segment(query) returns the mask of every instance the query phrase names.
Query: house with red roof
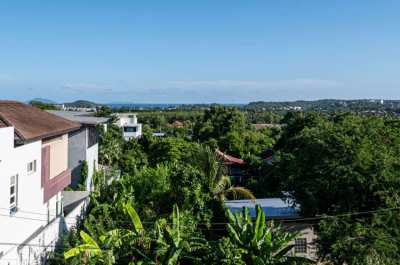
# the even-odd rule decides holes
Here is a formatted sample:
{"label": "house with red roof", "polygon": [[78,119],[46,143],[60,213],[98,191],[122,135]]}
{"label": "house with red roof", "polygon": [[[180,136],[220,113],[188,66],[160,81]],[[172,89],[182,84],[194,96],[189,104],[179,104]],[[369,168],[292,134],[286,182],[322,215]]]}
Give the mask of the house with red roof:
{"label": "house with red roof", "polygon": [[227,167],[228,175],[236,182],[240,182],[244,176],[243,171],[243,166],[245,165],[245,161],[241,159],[227,154],[218,149],[217,148],[216,153],[216,154],[221,160],[225,165]]}

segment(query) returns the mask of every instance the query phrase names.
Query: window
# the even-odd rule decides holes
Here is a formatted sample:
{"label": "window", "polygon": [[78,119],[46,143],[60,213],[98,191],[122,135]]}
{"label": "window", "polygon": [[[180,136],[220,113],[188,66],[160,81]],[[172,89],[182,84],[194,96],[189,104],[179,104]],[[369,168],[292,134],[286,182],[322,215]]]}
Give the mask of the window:
{"label": "window", "polygon": [[27,164],[27,168],[28,174],[30,174],[36,172],[36,167],[37,163],[36,160],[33,161]]}
{"label": "window", "polygon": [[307,239],[305,238],[299,238],[295,239],[295,253],[307,253]]}
{"label": "window", "polygon": [[89,148],[98,143],[98,140],[99,136],[98,135],[98,131],[96,127],[89,127],[88,130],[88,148]]}
{"label": "window", "polygon": [[137,128],[135,127],[124,127],[124,132],[133,133],[137,131]]}
{"label": "window", "polygon": [[10,177],[10,214],[15,214],[13,213],[17,212],[17,205],[18,181],[18,175],[17,175]]}

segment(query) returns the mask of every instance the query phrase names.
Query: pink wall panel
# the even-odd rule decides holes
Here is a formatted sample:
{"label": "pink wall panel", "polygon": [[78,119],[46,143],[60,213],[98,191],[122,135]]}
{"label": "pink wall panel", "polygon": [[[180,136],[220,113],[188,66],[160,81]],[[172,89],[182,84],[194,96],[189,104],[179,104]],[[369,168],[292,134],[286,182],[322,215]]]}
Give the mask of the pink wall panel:
{"label": "pink wall panel", "polygon": [[44,190],[44,202],[46,202],[60,191],[61,191],[71,183],[71,171],[68,169],[64,171],[60,174],[54,178],[50,179],[50,150],[51,152],[50,146],[42,147],[42,166],[41,183]]}

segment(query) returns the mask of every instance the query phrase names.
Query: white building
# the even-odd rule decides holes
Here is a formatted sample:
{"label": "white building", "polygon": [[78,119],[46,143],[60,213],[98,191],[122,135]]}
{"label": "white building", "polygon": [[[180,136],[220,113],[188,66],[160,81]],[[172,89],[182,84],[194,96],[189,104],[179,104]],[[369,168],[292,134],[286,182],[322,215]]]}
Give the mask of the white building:
{"label": "white building", "polygon": [[0,265],[41,264],[46,252],[51,250],[66,226],[66,222],[63,216],[63,206],[62,191],[71,183],[71,171],[68,167],[68,133],[80,128],[81,124],[66,120],[28,105],[12,101],[0,101],[0,216]]}
{"label": "white building", "polygon": [[137,115],[134,113],[119,113],[115,115],[116,119],[115,123],[118,127],[122,128],[123,134],[124,139],[128,141],[132,139],[135,139],[141,137],[142,133],[142,124],[138,123],[137,120]]}

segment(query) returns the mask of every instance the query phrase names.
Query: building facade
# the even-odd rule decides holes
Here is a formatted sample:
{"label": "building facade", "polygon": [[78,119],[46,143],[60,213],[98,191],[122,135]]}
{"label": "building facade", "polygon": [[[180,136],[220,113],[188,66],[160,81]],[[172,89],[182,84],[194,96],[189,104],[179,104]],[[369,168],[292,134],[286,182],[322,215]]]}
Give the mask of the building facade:
{"label": "building facade", "polygon": [[86,161],[88,168],[88,173],[85,181],[86,190],[91,191],[93,187],[93,174],[95,170],[98,170],[98,153],[99,147],[98,143],[100,130],[106,130],[109,118],[99,117],[94,117],[93,113],[72,111],[47,111],[50,113],[74,122],[78,122],[83,126],[79,129],[69,133],[69,167],[71,170],[72,179],[71,180],[71,187],[76,188],[81,181],[82,174],[83,161]]}
{"label": "building facade", "polygon": [[[41,264],[32,262],[31,258],[38,262],[44,257],[43,250],[54,245],[58,238],[61,226],[53,224],[62,220],[63,210],[63,203],[62,192],[71,182],[71,171],[68,165],[68,151],[69,141],[68,134],[80,128],[80,124],[66,120],[40,110],[28,105],[12,101],[0,101],[0,176],[0,236],[0,264],[14,265],[27,264]],[[33,238],[40,247],[33,253],[25,251]]]}
{"label": "building facade", "polygon": [[127,141],[138,138],[140,138],[142,134],[142,124],[138,123],[137,120],[137,115],[134,113],[119,113],[115,115],[116,120],[115,125],[122,129],[123,138]]}

